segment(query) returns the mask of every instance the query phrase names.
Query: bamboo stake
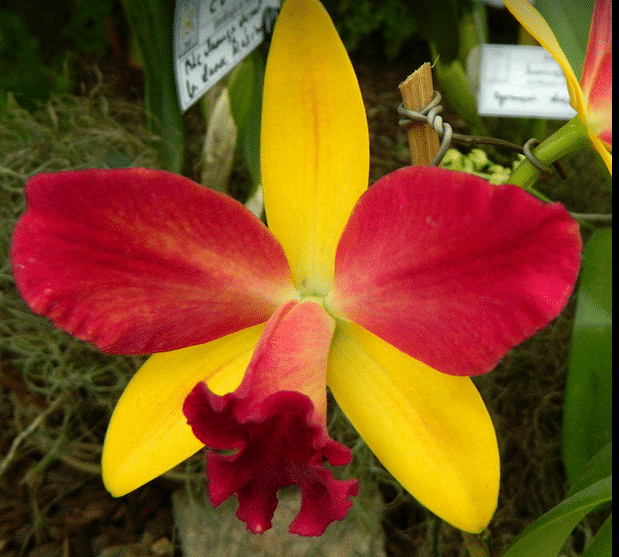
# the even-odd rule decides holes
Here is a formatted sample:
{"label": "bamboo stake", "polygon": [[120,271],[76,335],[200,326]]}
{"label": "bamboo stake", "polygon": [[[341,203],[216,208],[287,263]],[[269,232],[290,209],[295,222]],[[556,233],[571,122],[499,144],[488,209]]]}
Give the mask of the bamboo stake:
{"label": "bamboo stake", "polygon": [[[415,111],[419,111],[429,104],[433,97],[433,84],[430,63],[426,63],[406,78],[399,86],[403,101],[404,108]],[[422,122],[412,122],[408,128],[409,151],[412,165],[429,165],[439,148],[439,142],[438,135],[433,128]]]}

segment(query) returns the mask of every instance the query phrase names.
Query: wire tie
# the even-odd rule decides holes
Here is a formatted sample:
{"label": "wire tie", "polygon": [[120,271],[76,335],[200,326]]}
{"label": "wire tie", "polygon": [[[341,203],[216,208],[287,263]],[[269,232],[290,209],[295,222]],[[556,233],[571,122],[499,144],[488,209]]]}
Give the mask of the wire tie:
{"label": "wire tie", "polygon": [[539,161],[534,155],[531,150],[534,147],[540,144],[540,141],[534,138],[530,138],[523,146],[522,151],[525,156],[530,163],[543,173],[552,175],[554,166],[563,181],[568,178],[567,174],[560,163],[557,161],[553,162],[553,167],[544,164]]}
{"label": "wire tie", "polygon": [[442,96],[435,90],[431,101],[420,111],[415,111],[405,108],[401,102],[397,108],[398,114],[403,117],[398,121],[400,126],[406,127],[412,122],[422,122],[432,127],[442,139],[439,149],[431,163],[436,166],[439,164],[452,141],[458,143],[466,145],[481,144],[493,145],[513,150],[523,154],[532,165],[544,174],[552,174],[554,166],[562,179],[567,179],[567,174],[559,162],[555,161],[551,167],[540,162],[532,152],[532,149],[540,143],[537,139],[533,138],[527,141],[522,147],[514,143],[499,139],[490,137],[470,136],[453,133],[452,127],[441,118],[440,113],[444,109],[440,103]]}
{"label": "wire tie", "polygon": [[403,103],[399,103],[398,110],[399,115],[403,117],[399,122],[400,126],[407,127],[412,121],[425,123],[431,127],[442,137],[439,149],[431,161],[431,165],[438,166],[443,157],[450,146],[453,132],[449,123],[445,123],[439,113],[444,109],[440,103],[442,97],[439,92],[435,91],[432,100],[419,112],[404,108]]}

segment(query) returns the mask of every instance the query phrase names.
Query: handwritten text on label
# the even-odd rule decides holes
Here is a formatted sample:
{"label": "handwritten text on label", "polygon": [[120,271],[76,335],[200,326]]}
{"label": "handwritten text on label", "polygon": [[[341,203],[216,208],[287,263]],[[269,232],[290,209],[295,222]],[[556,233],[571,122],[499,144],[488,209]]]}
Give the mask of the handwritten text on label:
{"label": "handwritten text on label", "polygon": [[175,69],[177,88],[181,110],[186,110],[258,45],[271,31],[280,6],[280,0],[178,0],[175,17]]}
{"label": "handwritten text on label", "polygon": [[479,75],[478,110],[481,115],[494,116],[527,117],[558,119],[570,119],[576,114],[569,104],[569,96],[564,75],[560,67],[548,52],[541,47],[532,46],[483,44],[481,48]]}

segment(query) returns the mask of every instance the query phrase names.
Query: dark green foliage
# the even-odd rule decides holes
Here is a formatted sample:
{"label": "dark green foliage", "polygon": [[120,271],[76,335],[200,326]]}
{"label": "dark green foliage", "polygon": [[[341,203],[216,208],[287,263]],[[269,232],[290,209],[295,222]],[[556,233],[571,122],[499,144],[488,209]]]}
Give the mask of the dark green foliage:
{"label": "dark green foliage", "polygon": [[52,0],[44,3],[10,0],[0,12],[0,110],[6,99],[6,93],[12,93],[19,103],[32,110],[38,102],[45,102],[54,94],[68,91],[70,86],[69,71],[71,55],[95,54],[103,57],[109,50],[109,33],[106,25],[114,9],[114,0],[75,0],[71,2]]}
{"label": "dark green foliage", "polygon": [[419,32],[419,27],[409,3],[405,0],[328,0],[324,3],[334,20],[336,26],[348,51],[352,52],[358,49],[364,39],[375,33],[380,33],[384,43],[384,55],[389,59],[394,59],[399,53],[405,41]]}
{"label": "dark green foliage", "polygon": [[109,18],[113,10],[113,0],[74,0],[74,6],[68,22],[62,30],[62,35],[77,52],[82,53],[103,55],[107,53],[109,45],[109,33],[106,27],[106,18]]}
{"label": "dark green foliage", "polygon": [[62,75],[41,62],[39,41],[29,32],[22,17],[17,13],[7,10],[0,13],[0,110],[8,92],[12,92],[16,99],[28,107],[32,107],[34,102],[47,100],[53,91],[61,89],[66,85],[65,80]]}
{"label": "dark green foliage", "polygon": [[172,40],[173,16],[166,0],[123,0],[123,7],[138,46],[146,79],[145,88],[146,106],[149,118],[149,127],[152,132],[161,137],[160,151],[166,170],[179,173],[182,169],[184,157],[184,132],[182,114],[178,105],[173,65]]}

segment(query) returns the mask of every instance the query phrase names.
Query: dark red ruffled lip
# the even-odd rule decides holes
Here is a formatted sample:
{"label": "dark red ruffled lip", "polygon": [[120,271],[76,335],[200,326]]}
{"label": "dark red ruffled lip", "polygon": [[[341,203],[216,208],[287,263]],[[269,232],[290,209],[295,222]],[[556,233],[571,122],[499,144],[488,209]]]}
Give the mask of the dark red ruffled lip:
{"label": "dark red ruffled lip", "polygon": [[[236,450],[236,454],[224,455],[211,451],[207,452],[207,476],[209,480],[209,496],[215,507],[236,492],[239,504],[236,516],[247,524],[247,528],[254,533],[261,533],[271,528],[271,521],[278,503],[277,492],[280,488],[294,484],[298,485],[302,498],[300,511],[290,525],[289,532],[305,536],[321,536],[330,523],[344,518],[351,503],[348,496],[357,496],[358,484],[356,480],[336,480],[331,471],[323,467],[323,457],[332,465],[347,465],[351,459],[350,450],[326,436],[322,428],[312,423],[313,404],[307,396],[296,392],[282,391],[269,396],[262,404],[258,420],[242,423],[237,416],[242,412],[243,401],[233,394],[218,398],[201,382],[187,398],[184,409],[195,435],[210,448]],[[216,408],[218,402],[224,403],[220,409]]]}
{"label": "dark red ruffled lip", "polygon": [[333,320],[322,307],[312,302],[297,303],[293,301],[281,307],[268,322],[242,383],[236,391],[222,396],[216,395],[200,382],[186,398],[183,410],[196,437],[211,449],[236,451],[226,455],[211,451],[207,455],[207,473],[211,501],[216,506],[236,492],[239,502],[237,515],[254,534],[268,530],[278,502],[277,490],[296,483],[301,493],[301,508],[288,529],[292,533],[307,536],[320,536],[331,522],[343,519],[352,503],[348,497],[358,494],[357,480],[338,480],[323,465],[323,459],[333,465],[347,465],[351,459],[351,450],[328,437],[325,420],[325,381],[327,358],[334,327]]}

